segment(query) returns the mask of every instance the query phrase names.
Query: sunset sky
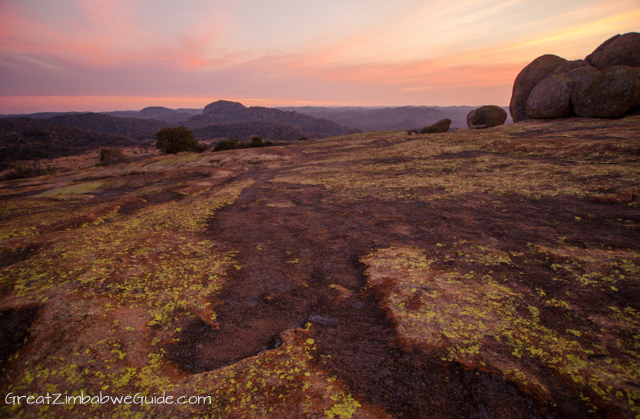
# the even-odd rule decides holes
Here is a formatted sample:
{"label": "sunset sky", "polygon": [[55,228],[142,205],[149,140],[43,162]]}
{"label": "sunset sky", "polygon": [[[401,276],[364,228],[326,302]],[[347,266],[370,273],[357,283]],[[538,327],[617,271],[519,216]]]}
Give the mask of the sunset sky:
{"label": "sunset sky", "polygon": [[246,105],[278,106],[287,105],[351,105],[374,106],[424,105],[508,105],[515,76],[526,64],[542,54],[552,53],[568,59],[581,59],[614,34],[640,31],[640,0],[454,0],[326,0],[322,1],[284,0],[0,0],[0,113],[24,113],[42,111],[89,111],[136,110],[149,106],[201,108],[217,99],[237,100]]}

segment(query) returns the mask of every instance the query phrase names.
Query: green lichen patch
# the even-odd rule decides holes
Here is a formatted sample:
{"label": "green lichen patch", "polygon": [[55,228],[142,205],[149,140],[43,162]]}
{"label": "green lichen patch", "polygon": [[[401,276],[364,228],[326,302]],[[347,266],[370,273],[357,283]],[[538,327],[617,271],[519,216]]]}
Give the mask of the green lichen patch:
{"label": "green lichen patch", "polygon": [[[552,377],[558,376],[569,389],[576,388],[585,395],[585,402],[594,410],[611,404],[633,415],[639,414],[637,404],[640,394],[631,384],[640,378],[640,342],[638,314],[632,307],[612,305],[594,312],[589,301],[581,300],[580,295],[572,294],[570,303],[549,297],[542,287],[536,288],[533,295],[527,295],[495,276],[443,268],[438,256],[428,257],[424,251],[410,247],[380,249],[362,259],[367,266],[368,286],[380,289],[384,296],[382,302],[392,315],[402,336],[416,344],[444,351],[443,360],[454,361],[498,371],[506,378],[519,383],[527,388],[544,394],[559,385]],[[553,327],[547,322],[546,311],[559,306],[565,310],[565,319],[555,319]],[[609,255],[614,266],[621,260],[614,255]],[[591,319],[587,324],[576,319]],[[602,256],[596,251],[592,257]]]}

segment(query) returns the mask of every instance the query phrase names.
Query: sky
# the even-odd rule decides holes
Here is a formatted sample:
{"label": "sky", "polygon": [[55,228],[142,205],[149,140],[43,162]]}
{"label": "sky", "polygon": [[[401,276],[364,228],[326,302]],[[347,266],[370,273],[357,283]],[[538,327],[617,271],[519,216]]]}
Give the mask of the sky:
{"label": "sky", "polygon": [[368,0],[66,0],[0,0],[0,113],[26,113],[44,111],[93,111],[138,110],[148,106],[199,108],[219,99],[239,101],[247,106],[397,106],[508,105],[514,79],[523,67],[540,55],[554,54],[570,60],[584,58],[605,40],[619,33],[640,32],[640,0]]}

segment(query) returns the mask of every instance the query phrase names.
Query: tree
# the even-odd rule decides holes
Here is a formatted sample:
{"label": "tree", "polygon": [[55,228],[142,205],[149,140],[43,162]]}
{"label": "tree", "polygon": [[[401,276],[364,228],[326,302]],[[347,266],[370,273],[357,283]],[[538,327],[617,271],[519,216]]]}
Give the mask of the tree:
{"label": "tree", "polygon": [[198,146],[198,142],[194,140],[195,137],[192,131],[182,126],[176,128],[168,127],[161,130],[156,133],[157,142],[155,147],[163,153],[170,154],[174,154],[185,151],[190,151],[194,149]]}

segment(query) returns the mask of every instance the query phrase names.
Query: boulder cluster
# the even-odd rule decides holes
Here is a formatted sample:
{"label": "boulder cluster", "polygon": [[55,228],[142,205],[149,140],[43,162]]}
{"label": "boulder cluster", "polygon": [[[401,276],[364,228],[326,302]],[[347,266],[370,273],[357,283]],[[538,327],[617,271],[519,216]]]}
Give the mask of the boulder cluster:
{"label": "boulder cluster", "polygon": [[622,35],[616,35],[605,42],[583,60],[570,61],[554,55],[544,55],[534,60],[519,73],[514,83],[509,110],[515,122],[530,118],[555,118],[573,115],[584,117],[596,117],[601,118],[618,117],[640,106],[640,33],[633,32]]}

